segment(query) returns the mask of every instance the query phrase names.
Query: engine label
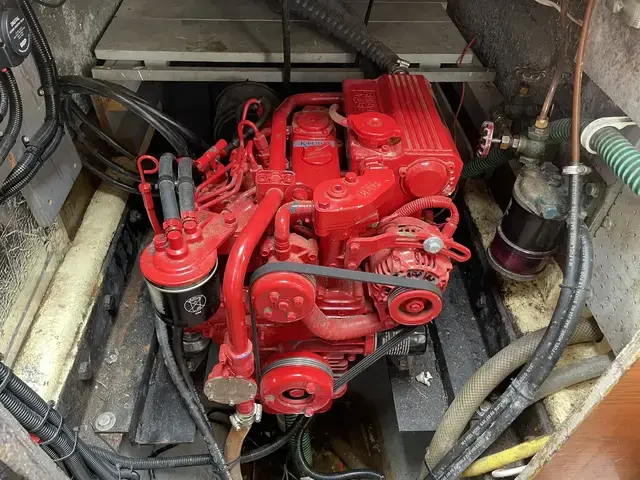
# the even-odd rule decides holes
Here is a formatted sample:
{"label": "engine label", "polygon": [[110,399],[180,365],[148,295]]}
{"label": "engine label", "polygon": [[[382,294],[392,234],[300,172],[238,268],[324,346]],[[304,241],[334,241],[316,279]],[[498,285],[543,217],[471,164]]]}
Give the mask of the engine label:
{"label": "engine label", "polygon": [[317,140],[295,140],[292,147],[297,148],[319,147],[324,146],[335,147],[337,143],[333,140],[324,140],[321,139]]}
{"label": "engine label", "polygon": [[206,305],[206,296],[199,294],[201,295],[195,295],[186,300],[184,304],[184,309],[189,313],[197,315],[200,314]]}

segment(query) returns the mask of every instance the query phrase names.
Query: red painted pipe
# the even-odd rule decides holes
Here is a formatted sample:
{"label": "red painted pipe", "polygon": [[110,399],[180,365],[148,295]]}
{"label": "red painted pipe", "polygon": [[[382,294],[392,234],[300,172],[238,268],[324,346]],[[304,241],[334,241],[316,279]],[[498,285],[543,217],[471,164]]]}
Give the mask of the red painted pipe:
{"label": "red painted pipe", "polygon": [[290,244],[290,229],[291,217],[298,218],[310,215],[315,211],[314,202],[310,201],[292,201],[280,207],[276,215],[275,222],[275,230],[274,234],[275,240],[275,247],[278,260],[283,261],[287,260],[289,256]]}
{"label": "red painted pipe", "polygon": [[403,217],[412,216],[421,211],[426,209],[441,208],[450,210],[450,215],[442,232],[444,236],[450,238],[457,228],[459,221],[459,215],[458,210],[451,198],[444,196],[429,196],[416,199],[406,204],[387,217],[383,218],[380,223],[383,224],[398,217]]}
{"label": "red painted pipe", "polygon": [[272,120],[271,150],[270,153],[270,168],[274,170],[286,170],[286,139],[287,119],[296,108],[308,105],[329,105],[342,102],[342,94],[338,93],[306,93],[290,96],[275,110]]}
{"label": "red painted pipe", "polygon": [[227,312],[227,331],[232,352],[239,355],[248,351],[249,343],[245,322],[245,307],[243,299],[244,280],[246,275],[249,262],[254,250],[277,211],[283,199],[283,192],[277,189],[270,189],[259,204],[253,215],[236,240],[229,254],[224,275],[222,293]]}
{"label": "red painted pipe", "polygon": [[341,318],[329,318],[316,306],[312,313],[302,320],[306,327],[315,335],[325,340],[334,341],[346,340],[360,337],[379,332],[383,327],[376,313],[364,315],[353,316]]}

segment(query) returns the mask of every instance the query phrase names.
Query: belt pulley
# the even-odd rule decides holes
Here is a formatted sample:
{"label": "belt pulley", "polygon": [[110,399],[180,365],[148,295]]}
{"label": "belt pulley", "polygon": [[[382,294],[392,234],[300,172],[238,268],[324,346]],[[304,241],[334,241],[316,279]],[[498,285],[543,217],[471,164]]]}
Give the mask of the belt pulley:
{"label": "belt pulley", "polygon": [[[287,272],[310,276],[352,281],[368,284],[380,284],[399,288],[429,292],[441,298],[442,294],[441,290],[431,282],[410,278],[384,275],[356,270],[351,270],[322,266],[289,262],[278,262],[267,264],[257,269],[251,276],[249,282],[249,294],[253,283],[260,278],[271,273],[282,272]],[[359,362],[337,381],[334,389],[338,388],[354,378],[403,340],[415,330],[418,326],[410,326],[403,330],[392,339],[378,348],[375,352]],[[255,374],[258,385],[260,384],[261,370],[259,353],[257,321],[250,293],[249,301],[252,329],[252,335],[255,364]]]}

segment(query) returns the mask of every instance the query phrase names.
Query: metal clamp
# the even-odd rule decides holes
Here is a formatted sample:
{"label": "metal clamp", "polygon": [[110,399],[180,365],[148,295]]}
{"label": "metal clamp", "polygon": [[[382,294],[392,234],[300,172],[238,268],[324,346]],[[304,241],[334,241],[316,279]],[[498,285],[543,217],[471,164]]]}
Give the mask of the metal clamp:
{"label": "metal clamp", "polygon": [[621,130],[629,126],[637,124],[627,116],[620,116],[618,117],[606,117],[595,120],[588,124],[582,131],[580,139],[582,145],[590,154],[598,154],[590,145],[591,139],[597,132],[606,127],[612,127]]}
{"label": "metal clamp", "polygon": [[254,422],[259,423],[262,418],[262,405],[258,403],[254,403],[254,407],[253,412],[248,414],[244,414],[237,412],[230,416],[230,421],[233,429],[237,431],[241,430],[241,429],[250,427]]}
{"label": "metal clamp", "polygon": [[562,171],[564,175],[584,175],[589,174],[592,170],[591,168],[583,164],[573,165],[565,166]]}

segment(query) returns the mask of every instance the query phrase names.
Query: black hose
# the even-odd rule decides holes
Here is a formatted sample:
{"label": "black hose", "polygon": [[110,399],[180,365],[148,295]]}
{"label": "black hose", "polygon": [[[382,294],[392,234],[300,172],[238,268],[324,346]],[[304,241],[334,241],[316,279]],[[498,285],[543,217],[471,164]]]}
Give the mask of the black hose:
{"label": "black hose", "polygon": [[2,102],[0,105],[0,121],[2,121],[7,113],[7,108],[10,107],[8,122],[0,142],[0,165],[2,165],[16,142],[22,126],[23,116],[23,106],[20,91],[14,76],[11,70],[7,69],[3,74],[0,83],[3,89],[2,96]]}
{"label": "black hose", "polygon": [[306,460],[304,455],[302,439],[305,431],[313,417],[304,418],[303,426],[296,436],[295,441],[296,447],[293,453],[293,463],[303,476],[309,477],[314,480],[358,480],[363,479],[380,480],[384,480],[384,475],[369,469],[355,469],[347,472],[331,473],[321,473],[313,470]]}
{"label": "black hose", "polygon": [[291,75],[291,21],[289,9],[289,0],[281,0],[281,8],[282,12],[281,16],[283,43],[283,72],[282,81],[284,90],[288,91],[290,87]]}
{"label": "black hose", "polygon": [[210,460],[216,471],[222,480],[231,480],[231,476],[221,451],[210,428],[207,418],[200,411],[186,383],[181,374],[172,352],[165,323],[156,315],[155,318],[156,334],[158,339],[160,351],[162,355],[169,374],[192,418],[197,428],[203,436],[206,446],[210,454]]}
{"label": "black hose", "polygon": [[186,157],[182,157],[179,162],[178,167],[178,182],[177,184],[180,212],[182,216],[186,212],[195,212],[195,187],[192,168],[193,164],[193,159]]}
{"label": "black hose", "polygon": [[407,72],[408,62],[400,59],[396,53],[373,36],[361,21],[327,3],[314,0],[292,0],[297,7],[296,12],[306,19],[312,22],[319,28],[339,40],[347,44],[387,73],[396,73]]}
{"label": "black hose", "polygon": [[334,387],[334,391],[338,390],[374,364],[383,357],[396,346],[401,343],[413,333],[418,328],[424,328],[424,326],[419,327],[406,327],[404,330],[397,334],[390,340],[379,347],[371,354],[365,357],[350,369],[335,382]]}
{"label": "black hose", "polygon": [[[112,463],[120,465],[124,467],[140,470],[176,468],[209,465],[211,460],[208,454],[174,456],[170,457],[160,457],[134,458],[126,457],[104,449],[96,447],[92,447],[92,451],[98,456]],[[247,453],[243,454],[240,458],[240,463],[243,464],[254,462],[266,457],[287,445],[290,440],[300,431],[306,419],[304,416],[299,416],[283,435],[276,440],[266,445],[257,448]]]}
{"label": "black hose", "polygon": [[[564,283],[556,310],[539,346],[531,359],[494,406],[498,408],[502,407],[497,415],[493,413],[493,408],[487,413],[492,415],[490,423],[481,430],[472,428],[438,464],[433,470],[433,476],[439,480],[456,478],[466,468],[494,441],[533,400],[537,391],[554,367],[569,341],[578,322],[587,296],[592,270],[592,257],[593,249],[588,229],[582,224],[579,239],[581,247],[580,252],[573,252],[579,271],[577,282],[573,284]],[[572,182],[572,197],[581,182],[577,174]],[[561,317],[559,312],[563,309],[564,299],[567,295],[571,298]],[[485,423],[484,416],[480,423]],[[571,218],[569,224],[571,230]]]}
{"label": "black hose", "polygon": [[[9,110],[9,91],[7,86],[3,79],[0,83],[0,122],[2,122],[6,116]],[[11,70],[7,69],[5,73]]]}
{"label": "black hose", "polygon": [[164,153],[159,160],[158,185],[164,220],[173,219],[180,219],[180,213],[176,197],[175,186],[175,179],[173,169],[173,165],[175,161],[175,156],[170,153]]}

